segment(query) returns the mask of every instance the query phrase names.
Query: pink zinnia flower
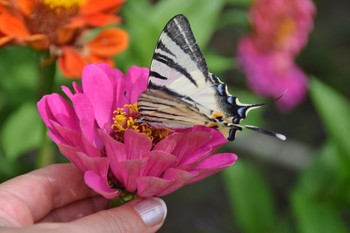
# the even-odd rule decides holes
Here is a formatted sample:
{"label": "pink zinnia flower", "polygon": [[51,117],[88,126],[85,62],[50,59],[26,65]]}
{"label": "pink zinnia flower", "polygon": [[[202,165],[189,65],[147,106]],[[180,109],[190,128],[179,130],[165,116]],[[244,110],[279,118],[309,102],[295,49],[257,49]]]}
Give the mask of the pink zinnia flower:
{"label": "pink zinnia flower", "polygon": [[301,69],[295,63],[292,56],[287,53],[272,52],[268,53],[260,53],[250,38],[245,38],[239,43],[238,54],[240,65],[243,69],[247,77],[248,84],[253,91],[259,94],[266,96],[276,97],[283,96],[276,103],[279,108],[284,111],[288,111],[292,109],[303,101],[305,97],[308,83],[307,81],[307,77]]}
{"label": "pink zinnia flower", "polygon": [[241,39],[238,45],[237,55],[240,66],[247,76],[249,86],[257,93],[265,96],[278,97],[283,94],[282,98],[277,102],[280,109],[284,111],[289,111],[304,100],[307,89],[307,77],[294,61],[295,57],[305,45],[309,34],[313,27],[313,17],[315,13],[315,8],[311,0],[256,0],[253,5],[250,12],[250,19],[253,30],[251,34]]}
{"label": "pink zinnia flower", "polygon": [[70,100],[71,104],[64,98],[57,94],[46,95],[38,102],[38,109],[43,120],[49,129],[49,135],[58,146],[61,152],[84,173],[84,179],[86,184],[98,193],[109,199],[122,195],[133,194],[143,197],[166,195],[185,185],[198,181],[219,171],[233,164],[238,157],[231,153],[214,154],[212,153],[228,140],[216,129],[199,126],[179,131],[173,131],[169,129],[154,128],[138,121],[137,101],[139,96],[147,88],[148,69],[134,66],[124,75],[118,70],[112,69],[104,64],[86,66],[83,71],[82,78],[82,86],[73,83],[74,92],[66,87],[61,88]]}
{"label": "pink zinnia flower", "polygon": [[252,39],[257,48],[262,52],[266,51],[268,52],[272,50],[288,52],[294,55],[298,54],[302,48],[306,45],[309,33],[310,33],[313,27],[313,18],[315,14],[315,6],[311,0],[255,0],[250,12],[249,16],[253,30]]}

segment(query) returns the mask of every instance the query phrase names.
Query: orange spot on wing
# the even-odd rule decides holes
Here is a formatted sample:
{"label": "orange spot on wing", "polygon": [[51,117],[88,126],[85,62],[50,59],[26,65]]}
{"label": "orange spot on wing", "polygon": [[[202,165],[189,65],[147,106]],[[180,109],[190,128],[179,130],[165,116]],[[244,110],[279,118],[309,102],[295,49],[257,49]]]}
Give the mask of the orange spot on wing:
{"label": "orange spot on wing", "polygon": [[215,119],[223,117],[223,114],[220,112],[215,112],[211,115],[212,116],[210,117]]}
{"label": "orange spot on wing", "polygon": [[217,128],[218,127],[217,123],[213,122],[211,122],[206,126],[212,128]]}

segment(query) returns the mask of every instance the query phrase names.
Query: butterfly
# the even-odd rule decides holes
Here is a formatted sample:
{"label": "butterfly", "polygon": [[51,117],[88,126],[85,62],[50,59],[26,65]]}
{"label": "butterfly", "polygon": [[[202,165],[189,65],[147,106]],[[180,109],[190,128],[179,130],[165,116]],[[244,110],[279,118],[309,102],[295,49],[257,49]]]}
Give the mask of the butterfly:
{"label": "butterfly", "polygon": [[197,125],[201,125],[214,128],[220,131],[230,141],[234,140],[237,130],[240,131],[245,128],[260,132],[283,140],[287,139],[284,135],[272,132],[268,130],[248,125],[241,125],[240,122],[245,119],[249,111],[253,109],[258,108],[265,104],[244,104],[239,101],[237,97],[233,96],[228,92],[227,87],[215,74],[209,72],[207,64],[193,34],[188,20],[185,16],[180,14],[175,16],[167,23],[160,36],[151,63],[147,90],[141,94],[138,100],[138,105],[141,121],[145,122],[154,127],[166,127],[175,129],[188,128]]}

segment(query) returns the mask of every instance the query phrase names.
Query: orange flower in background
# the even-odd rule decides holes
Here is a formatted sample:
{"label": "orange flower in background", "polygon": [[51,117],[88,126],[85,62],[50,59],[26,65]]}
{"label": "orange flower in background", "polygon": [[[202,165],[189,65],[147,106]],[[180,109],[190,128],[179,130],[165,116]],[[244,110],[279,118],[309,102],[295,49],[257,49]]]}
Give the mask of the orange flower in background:
{"label": "orange flower in background", "polygon": [[58,48],[58,51],[52,53],[59,53],[63,54],[58,58],[58,64],[64,76],[69,77],[76,77],[80,76],[82,70],[85,65],[93,63],[100,63],[102,62],[107,63],[111,66],[115,66],[114,65],[113,59],[111,59],[112,56],[121,52],[128,46],[128,35],[124,30],[113,28],[101,31],[93,40],[87,42],[83,47],[75,46],[63,46],[62,48]]}
{"label": "orange flower in background", "polygon": [[84,41],[84,35],[87,35],[88,29],[122,22],[120,17],[114,14],[121,6],[124,0],[101,0],[97,1],[89,0],[12,0],[0,0],[0,47],[7,44],[24,45],[37,50],[49,50],[52,57],[57,58],[59,66],[63,74],[67,77],[79,77],[83,66],[90,63],[105,62],[113,65],[113,61],[111,57],[123,51],[128,45],[128,34],[121,29],[111,28],[103,30],[94,38],[89,41]]}

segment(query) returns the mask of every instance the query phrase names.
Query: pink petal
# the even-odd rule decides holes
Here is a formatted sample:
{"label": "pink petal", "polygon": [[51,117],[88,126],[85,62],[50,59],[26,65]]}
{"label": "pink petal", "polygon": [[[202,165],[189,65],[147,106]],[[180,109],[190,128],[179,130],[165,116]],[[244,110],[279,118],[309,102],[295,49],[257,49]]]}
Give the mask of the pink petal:
{"label": "pink petal", "polygon": [[112,69],[109,65],[102,63],[100,64],[95,64],[98,66],[107,74],[107,76],[113,84],[113,85],[115,89],[114,103],[113,108],[115,109],[119,108],[124,107],[125,104],[132,104],[135,103],[131,101],[129,96],[131,91],[136,88],[137,89],[140,84],[134,85],[130,85],[130,80],[125,79],[125,78],[122,72],[116,69]]}
{"label": "pink petal", "polygon": [[56,145],[58,146],[61,153],[69,160],[79,168],[82,172],[86,172],[88,170],[100,171],[100,173],[105,173],[104,177],[107,177],[107,173],[109,168],[109,159],[106,157],[90,157],[85,154],[74,147],[67,145],[59,143]]}
{"label": "pink petal", "polygon": [[77,93],[83,93],[83,91],[82,87],[75,82],[73,82],[73,88],[76,94]]}
{"label": "pink petal", "polygon": [[91,144],[90,141],[87,140],[83,134],[82,136],[83,150],[89,157],[101,157],[102,155],[101,150],[102,152],[103,146],[99,147],[97,147]]}
{"label": "pink petal", "polygon": [[73,105],[77,116],[79,120],[80,130],[81,128],[82,133],[91,144],[97,147],[102,147],[102,142],[98,136],[97,131],[97,125],[95,121],[93,108],[86,95],[80,94],[76,94],[72,99]]}
{"label": "pink petal", "polygon": [[56,143],[58,147],[60,152],[71,162],[78,168],[83,172],[87,171],[87,167],[83,161],[84,159],[83,157],[82,159],[79,153],[80,152],[77,148],[64,144],[60,143]]}
{"label": "pink petal", "polygon": [[84,173],[84,180],[87,185],[96,192],[108,199],[112,199],[120,195],[120,192],[117,190],[111,189],[108,185],[105,179],[104,179],[95,172],[93,171],[88,171]]}
{"label": "pink petal", "polygon": [[222,154],[216,154],[211,156],[199,164],[197,166],[195,170],[199,172],[199,174],[193,179],[192,179],[190,183],[193,183],[203,179],[216,173],[228,167],[233,165],[237,159],[237,155],[230,153],[224,153]]}
{"label": "pink petal", "polygon": [[147,160],[147,163],[142,173],[142,176],[152,176],[156,177],[161,175],[164,171],[171,167],[172,167],[176,164],[177,160],[178,159],[174,156],[170,154],[164,152],[156,151],[152,151],[146,156]]}
{"label": "pink petal", "polygon": [[86,95],[92,105],[96,121],[99,127],[103,127],[107,123],[111,124],[112,118],[113,106],[115,95],[114,88],[114,84],[102,68],[96,65],[89,65],[84,67],[82,75],[82,85],[84,94]]}
{"label": "pink petal", "polygon": [[117,141],[104,131],[103,130],[99,130],[99,134],[105,146],[106,151],[106,155],[110,158],[111,162],[112,170],[113,168],[114,170],[113,165],[123,161],[127,160],[127,149],[128,149],[126,145],[118,141]]}
{"label": "pink petal", "polygon": [[118,80],[124,77],[123,73],[120,70],[111,68],[108,64],[104,63],[100,63],[98,64],[94,64],[98,67],[105,73],[110,80],[110,81],[114,83],[115,86],[119,85],[118,84]]}
{"label": "pink petal", "polygon": [[136,66],[132,66],[125,75],[126,87],[128,91],[129,103],[136,103],[138,100],[140,94],[146,90],[148,82],[149,71],[147,68],[143,68]]}
{"label": "pink petal", "polygon": [[198,149],[205,145],[205,143],[209,141],[213,136],[208,132],[202,131],[192,131],[194,132],[181,133],[183,132],[178,133],[174,133],[163,139],[163,140],[156,144],[153,150],[157,151],[157,150],[166,152],[172,154],[178,158],[178,164],[181,164],[188,159],[194,154],[196,154]]}
{"label": "pink petal", "polygon": [[196,172],[191,173],[189,172],[178,169],[171,168],[167,170],[164,175],[163,178],[167,180],[174,180],[175,182],[170,186],[167,189],[163,190],[159,193],[158,194],[159,196],[163,196],[173,192],[178,189],[187,184],[190,183],[193,178],[197,175]]}
{"label": "pink petal", "polygon": [[68,144],[68,145],[76,147],[78,149],[83,150],[83,144],[81,140],[82,138],[81,132],[79,131],[74,130],[70,128],[65,128],[67,127],[62,126],[56,122],[52,121],[51,120],[52,129],[51,131],[57,136],[59,136],[59,141],[56,141],[53,137],[53,140],[57,143],[61,143]]}
{"label": "pink petal", "polygon": [[161,178],[155,177],[139,177],[137,180],[137,195],[141,197],[145,197],[160,196],[159,194],[166,190],[170,189],[170,188],[175,182],[175,180],[166,180]]}
{"label": "pink petal", "polygon": [[50,121],[51,120],[56,121],[56,122],[65,127],[70,128],[76,130],[79,128],[77,124],[77,119],[74,112],[73,108],[68,104],[64,98],[57,94],[50,94],[52,95],[47,95],[43,97],[42,98],[38,103],[38,109],[41,116],[44,122],[51,131],[52,129]]}
{"label": "pink petal", "polygon": [[53,132],[49,130],[47,134],[53,141],[54,142],[57,144],[58,143],[65,143],[66,140],[58,133],[56,132],[58,131],[54,132]]}
{"label": "pink petal", "polygon": [[279,53],[271,51],[268,53],[262,53],[257,50],[251,38],[248,37],[241,40],[239,44],[238,52],[239,61],[243,70],[246,72],[249,86],[257,93],[267,96],[278,97],[283,94],[282,97],[277,103],[281,110],[286,111],[290,110],[304,100],[307,88],[307,78],[300,68],[295,64],[291,55],[287,53]]}
{"label": "pink petal", "polygon": [[[111,168],[113,174],[121,184],[125,187],[128,192],[136,192],[137,188],[137,178],[141,176],[143,170],[147,162],[147,159],[140,159],[138,160],[127,160],[113,165]],[[111,161],[112,165],[113,161]]]}
{"label": "pink petal", "polygon": [[145,134],[139,133],[133,130],[126,130],[124,134],[124,143],[127,147],[127,159],[132,160],[136,159],[143,158],[145,154],[146,154],[150,151],[152,146],[152,142]]}
{"label": "pink petal", "polygon": [[72,99],[74,95],[71,90],[67,87],[66,86],[62,86],[61,88],[62,90],[70,100]]}
{"label": "pink petal", "polygon": [[208,141],[206,142],[206,146],[214,148],[213,149],[213,151],[215,151],[224,144],[228,142],[227,138],[219,131],[216,129],[198,125],[199,126],[194,126],[192,129],[192,131],[197,131],[197,130],[201,131],[205,131],[210,133],[212,134],[212,138]]}
{"label": "pink petal", "polygon": [[68,128],[65,128],[61,126],[54,122],[52,122],[52,124],[54,128],[56,133],[50,132],[48,134],[55,143],[67,144],[68,145],[73,146],[77,149],[81,151],[83,151],[90,157],[100,157],[101,155],[101,148],[98,148],[93,145],[86,139],[84,135],[81,134],[81,132],[75,131]]}
{"label": "pink petal", "polygon": [[129,91],[127,87],[126,86],[126,81],[123,74],[120,70],[116,69],[112,69],[109,65],[104,63],[99,63],[101,64],[95,64],[104,72],[114,88],[114,92],[115,94],[113,98],[114,99],[113,104],[113,109],[124,107],[124,105],[129,103],[130,105],[130,102],[126,96],[125,94]]}
{"label": "pink petal", "polygon": [[83,172],[84,172],[84,179],[87,185],[95,191],[100,194],[107,198],[113,198],[120,194],[115,190],[109,188],[108,184],[107,175],[109,167],[109,161],[107,157],[102,157],[92,158],[81,152],[74,147],[62,144],[58,144],[58,146],[62,154],[63,154]]}

